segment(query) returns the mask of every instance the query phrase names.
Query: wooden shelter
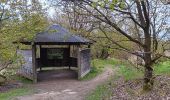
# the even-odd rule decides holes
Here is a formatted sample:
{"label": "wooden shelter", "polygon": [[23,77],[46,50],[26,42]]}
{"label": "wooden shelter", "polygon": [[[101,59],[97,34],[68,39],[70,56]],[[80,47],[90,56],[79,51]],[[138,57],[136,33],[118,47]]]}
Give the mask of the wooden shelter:
{"label": "wooden shelter", "polygon": [[[57,25],[52,25],[44,32],[38,33],[35,37],[33,41],[22,41],[20,42],[26,45],[30,45],[32,46],[32,50],[20,50],[20,55],[21,53],[24,57],[26,61],[26,62],[21,69],[20,73],[28,77],[34,81],[35,84],[37,81],[37,69],[43,70],[42,69],[45,67],[68,67],[69,69],[72,67],[78,68],[77,69],[78,78],[80,78],[86,75],[90,70],[90,45],[91,45],[90,41],[80,36],[77,36],[71,33],[67,30],[59,25],[55,24]],[[25,70],[27,69],[26,67],[32,68],[31,71]]]}

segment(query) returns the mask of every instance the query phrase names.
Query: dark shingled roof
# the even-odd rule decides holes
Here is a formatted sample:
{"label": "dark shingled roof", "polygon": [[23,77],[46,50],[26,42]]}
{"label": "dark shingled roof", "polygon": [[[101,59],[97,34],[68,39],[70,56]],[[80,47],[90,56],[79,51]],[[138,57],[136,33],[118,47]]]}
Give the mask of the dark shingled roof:
{"label": "dark shingled roof", "polygon": [[73,34],[68,31],[68,30],[64,28],[59,25],[55,24],[56,25],[52,25],[44,32],[40,33],[36,35],[35,42],[42,42],[40,43],[45,42],[57,42],[64,43],[62,42],[66,43],[65,42],[73,43],[77,42],[78,43],[87,43],[90,41],[80,36],[73,35]]}
{"label": "dark shingled roof", "polygon": [[68,30],[57,24],[56,24],[49,26],[45,32],[38,33],[36,36],[34,40],[35,44],[43,44],[41,45],[46,44],[62,44],[60,45],[64,44],[68,45],[69,44],[75,45],[82,44],[91,44],[90,41],[80,36],[77,36],[69,32]]}

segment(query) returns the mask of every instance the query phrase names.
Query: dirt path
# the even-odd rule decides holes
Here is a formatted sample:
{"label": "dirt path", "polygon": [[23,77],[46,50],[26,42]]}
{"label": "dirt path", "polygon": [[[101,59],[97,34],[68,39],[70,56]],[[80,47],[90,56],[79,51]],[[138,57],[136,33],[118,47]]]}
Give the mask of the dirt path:
{"label": "dirt path", "polygon": [[16,99],[21,100],[83,100],[88,93],[96,88],[96,86],[104,82],[109,79],[110,76],[113,75],[113,69],[109,67],[107,67],[103,73],[99,75],[95,78],[89,81],[80,81],[73,79],[67,79],[44,82],[41,82],[35,85],[33,85],[33,88],[40,91],[36,94],[31,95],[27,96],[19,97]]}

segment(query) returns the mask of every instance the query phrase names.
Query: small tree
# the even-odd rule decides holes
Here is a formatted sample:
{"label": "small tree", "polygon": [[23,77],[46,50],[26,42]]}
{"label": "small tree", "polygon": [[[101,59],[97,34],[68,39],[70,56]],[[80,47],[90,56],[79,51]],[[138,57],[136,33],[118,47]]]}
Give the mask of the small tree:
{"label": "small tree", "polygon": [[[17,46],[12,42],[15,42],[20,39],[32,39],[34,35],[38,32],[42,31],[46,26],[48,24],[46,19],[45,14],[39,2],[35,2],[35,1],[30,2],[29,0],[19,1],[21,0],[0,0],[0,77],[6,79],[5,75],[2,74],[2,71],[7,69],[9,66],[15,62],[17,58],[16,54]],[[31,7],[30,5],[31,2]]]}

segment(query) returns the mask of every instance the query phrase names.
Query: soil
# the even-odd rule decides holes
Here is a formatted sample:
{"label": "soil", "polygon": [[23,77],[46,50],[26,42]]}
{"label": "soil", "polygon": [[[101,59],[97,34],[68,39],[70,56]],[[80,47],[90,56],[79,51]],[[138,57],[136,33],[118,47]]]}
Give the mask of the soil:
{"label": "soil", "polygon": [[76,72],[67,70],[59,71],[60,72],[55,71],[47,72],[45,71],[40,73],[38,77],[40,77],[37,84],[32,85],[31,87],[35,89],[37,93],[31,95],[19,97],[15,98],[18,100],[84,100],[87,95],[91,91],[95,89],[98,85],[103,83],[108,80],[113,73],[114,72],[112,68],[107,67],[104,72],[93,79],[91,80],[85,81],[81,81],[76,79]]}
{"label": "soil", "polygon": [[170,77],[168,76],[158,76],[153,80],[155,80],[153,89],[150,91],[143,91],[143,81],[144,80],[140,79],[125,81],[121,76],[118,80],[114,81],[113,80],[114,87],[110,87],[112,88],[112,97],[111,95],[110,100],[170,100]]}

